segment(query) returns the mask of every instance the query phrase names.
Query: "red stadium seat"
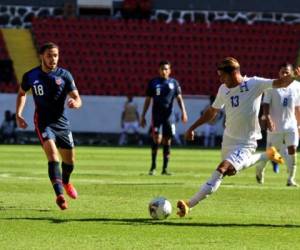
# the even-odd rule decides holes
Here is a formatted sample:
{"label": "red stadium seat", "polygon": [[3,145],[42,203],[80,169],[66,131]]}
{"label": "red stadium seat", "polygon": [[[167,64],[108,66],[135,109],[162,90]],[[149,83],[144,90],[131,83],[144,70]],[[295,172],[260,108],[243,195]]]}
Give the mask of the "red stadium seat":
{"label": "red stadium seat", "polygon": [[[137,20],[72,19],[68,20],[48,18],[47,19],[34,19],[32,29],[38,44],[48,40],[57,40],[60,44],[62,53],[61,62],[68,68],[72,69],[72,72],[85,93],[114,95],[134,93],[138,95],[144,95],[145,84],[156,75],[159,61],[163,59],[171,60],[173,67],[174,76],[182,81],[184,94],[214,94],[219,85],[214,66],[225,56],[234,56],[243,64],[242,71],[248,74],[255,74],[265,76],[272,75],[282,60],[294,62],[297,55],[300,26],[269,24],[258,24],[250,25],[234,23],[213,23],[209,26],[201,23],[186,23],[182,25],[174,21],[168,24],[155,21]],[[92,85],[91,90],[85,84],[94,82],[98,85]]]}

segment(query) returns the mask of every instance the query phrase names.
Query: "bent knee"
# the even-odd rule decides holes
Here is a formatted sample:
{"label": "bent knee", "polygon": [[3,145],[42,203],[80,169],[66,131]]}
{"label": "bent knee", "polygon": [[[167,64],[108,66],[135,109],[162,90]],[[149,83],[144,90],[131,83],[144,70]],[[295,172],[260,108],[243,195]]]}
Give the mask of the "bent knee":
{"label": "bent knee", "polygon": [[236,171],[233,165],[229,162],[225,160],[226,161],[224,161],[218,166],[217,171],[218,171],[222,174],[224,175],[222,176],[232,176],[236,174]]}

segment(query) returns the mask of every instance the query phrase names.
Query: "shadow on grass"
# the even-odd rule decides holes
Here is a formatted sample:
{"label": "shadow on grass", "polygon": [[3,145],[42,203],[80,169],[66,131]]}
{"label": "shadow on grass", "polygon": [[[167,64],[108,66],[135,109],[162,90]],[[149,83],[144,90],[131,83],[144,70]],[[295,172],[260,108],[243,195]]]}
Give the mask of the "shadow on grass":
{"label": "shadow on grass", "polygon": [[79,222],[100,222],[109,224],[130,225],[148,225],[171,226],[177,226],[181,227],[185,226],[190,227],[228,227],[233,228],[231,227],[241,228],[246,227],[275,228],[300,228],[300,225],[286,224],[273,224],[251,223],[221,223],[191,222],[189,223],[185,221],[179,222],[172,220],[167,220],[161,221],[148,218],[80,218],[76,219],[72,218],[68,219],[63,219],[47,217],[35,218],[37,217],[19,217],[17,218],[4,218],[0,219],[1,220],[18,220],[41,221],[47,221],[58,224],[62,223]]}

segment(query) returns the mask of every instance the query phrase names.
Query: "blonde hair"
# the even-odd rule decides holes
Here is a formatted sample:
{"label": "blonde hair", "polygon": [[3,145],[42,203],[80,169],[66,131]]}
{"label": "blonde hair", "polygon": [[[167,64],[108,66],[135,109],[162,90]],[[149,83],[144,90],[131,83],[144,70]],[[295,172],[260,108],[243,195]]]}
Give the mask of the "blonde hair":
{"label": "blonde hair", "polygon": [[238,70],[240,69],[240,65],[236,58],[230,57],[226,57],[218,64],[217,69],[224,72],[229,73],[233,72],[234,70]]}

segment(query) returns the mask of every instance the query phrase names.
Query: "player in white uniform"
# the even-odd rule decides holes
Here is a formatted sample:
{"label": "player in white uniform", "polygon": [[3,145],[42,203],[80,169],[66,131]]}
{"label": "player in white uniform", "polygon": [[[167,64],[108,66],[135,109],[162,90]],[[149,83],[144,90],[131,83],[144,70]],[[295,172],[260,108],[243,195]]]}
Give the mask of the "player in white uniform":
{"label": "player in white uniform", "polygon": [[[254,154],[257,146],[256,140],[261,138],[261,134],[258,119],[262,93],[267,89],[274,87],[276,88],[288,86],[295,78],[289,75],[282,78],[274,80],[257,77],[243,77],[240,72],[240,66],[238,61],[231,57],[226,57],[218,66],[218,73],[221,83],[223,83],[220,87],[215,100],[211,107],[188,129],[185,135],[186,139],[193,140],[194,136],[194,130],[199,126],[213,119],[224,106],[226,119],[225,128],[222,145],[222,161],[214,172],[209,180],[201,186],[200,190],[188,201],[182,200],[178,201],[177,206],[180,210],[176,213],[181,217],[185,216],[189,210],[218,189],[224,177],[234,175],[238,172],[249,167],[258,161],[268,159],[277,162],[282,162],[282,158],[274,147],[269,148],[265,153]],[[295,73],[300,77],[300,68],[296,68]]]}
{"label": "player in white uniform", "polygon": [[[267,130],[267,147],[273,146],[280,151],[286,162],[288,169],[288,175],[287,186],[296,187],[298,186],[295,180],[296,168],[296,160],[297,158],[296,151],[299,139],[298,128],[296,116],[296,112],[299,112],[300,104],[300,82],[295,81],[286,88],[271,89],[265,90],[263,101],[263,115],[261,119],[266,123]],[[256,178],[258,183],[263,184],[264,182],[264,172],[267,161],[263,160],[258,163],[256,167]],[[293,66],[290,64],[284,64],[280,66],[279,75],[280,78],[293,73]],[[287,149],[287,155],[286,152],[286,147]]]}

